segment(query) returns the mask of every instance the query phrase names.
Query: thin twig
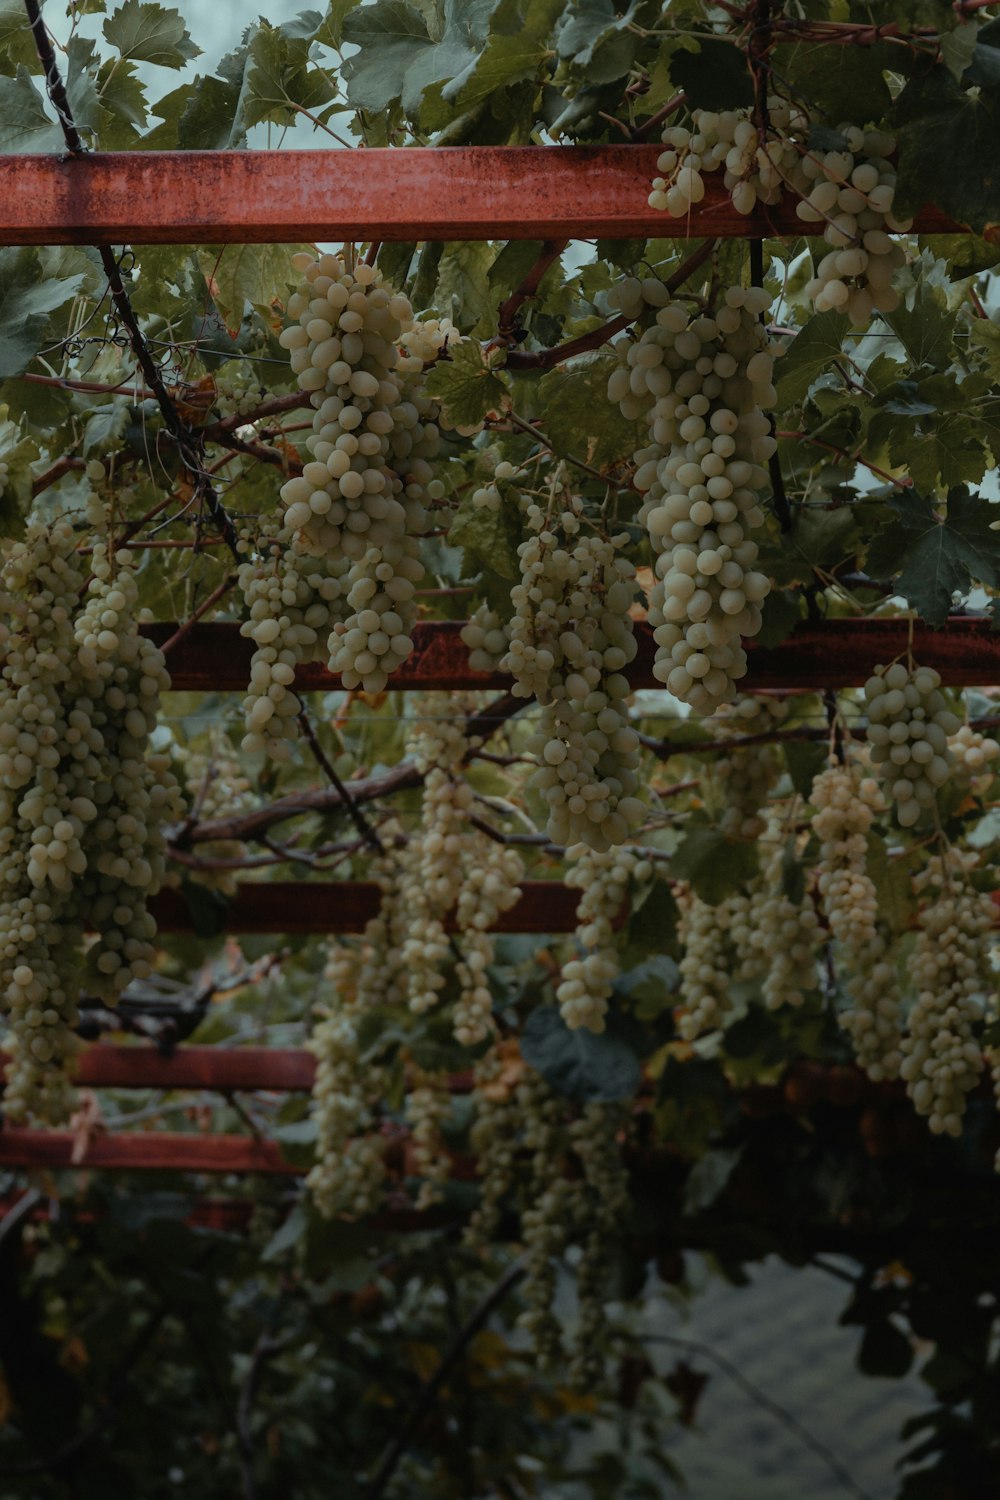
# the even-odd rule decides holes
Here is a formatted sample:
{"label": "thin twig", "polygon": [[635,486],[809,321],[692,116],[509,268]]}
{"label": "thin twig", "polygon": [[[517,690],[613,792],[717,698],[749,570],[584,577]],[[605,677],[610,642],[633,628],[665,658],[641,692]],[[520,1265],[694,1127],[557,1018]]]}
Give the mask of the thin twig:
{"label": "thin twig", "polygon": [[[198,442],[190,428],[186,426],[169,394],[142,331],[122,278],[121,266],[111,247],[102,245],[97,247],[116,314],[128,332],[131,349],[152,396],[159,406],[165,426],[175,441],[182,462],[191,475],[196,496],[202,500],[235,557],[239,559],[236,531],[209,478],[202,468]],[[68,151],[75,157],[86,155],[87,149],[77,127],[38,0],[24,0],[28,20],[45,77],[48,96],[58,117]]]}
{"label": "thin twig", "polygon": [[525,1275],[526,1267],[519,1259],[506,1272],[477,1307],[461,1328],[433,1374],[423,1387],[412,1410],[383,1456],[368,1486],[366,1500],[379,1500],[385,1493],[392,1475],[434,1404],[440,1391],[462,1358],[470,1342],[486,1324],[492,1314]]}
{"label": "thin twig", "polygon": [[377,833],[354,800],[319,741],[304,704],[296,715],[302,732],[317,763],[339,795],[341,803],[362,838],[374,853],[381,853],[381,846]]}
{"label": "thin twig", "polygon": [[713,1362],[757,1405],[775,1418],[805,1446],[824,1462],[832,1474],[860,1500],[874,1500],[873,1496],[858,1483],[832,1450],[805,1427],[792,1413],[769,1397],[732,1362],[712,1347],[699,1341],[668,1335],[645,1335],[642,1341],[672,1346]]}
{"label": "thin twig", "polygon": [[165,657],[191,632],[194,627],[219,601],[236,583],[236,575],[230,574],[220,582],[217,586],[167,640],[160,648]]}

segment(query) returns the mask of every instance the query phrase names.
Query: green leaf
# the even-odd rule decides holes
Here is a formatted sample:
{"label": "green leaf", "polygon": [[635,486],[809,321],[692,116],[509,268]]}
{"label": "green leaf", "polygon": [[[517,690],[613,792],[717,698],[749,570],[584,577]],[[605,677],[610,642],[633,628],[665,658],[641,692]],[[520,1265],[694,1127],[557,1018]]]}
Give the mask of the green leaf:
{"label": "green leaf", "polygon": [[348,81],[347,100],[357,108],[377,112],[385,111],[402,94],[407,73],[424,51],[433,47],[423,16],[404,0],[375,0],[374,4],[361,6],[346,16],[342,24],[343,40],[358,47],[358,53],[345,62],[344,74]]}
{"label": "green leaf", "polygon": [[46,113],[42,97],[24,64],[18,66],[15,78],[0,76],[0,153],[10,153],[32,151],[37,152],[57,149],[64,144],[62,133]]}
{"label": "green leaf", "polygon": [[931,366],[937,369],[945,369],[950,365],[958,310],[949,310],[947,295],[942,287],[930,284],[923,276],[909,297],[892,312],[881,314],[903,345],[914,364]]}
{"label": "green leaf", "polygon": [[683,1200],[683,1213],[694,1214],[712,1205],[725,1188],[744,1151],[743,1144],[733,1147],[718,1147],[708,1152],[695,1163],[688,1175],[685,1185]]}
{"label": "green leaf", "polygon": [[899,156],[894,211],[901,215],[914,213],[928,201],[978,233],[985,234],[988,226],[1000,223],[1000,174],[995,142],[1000,134],[1000,90],[995,87],[965,93],[943,64],[936,64],[909,80],[896,102],[894,114]]}
{"label": "green leaf", "polygon": [[779,586],[814,582],[816,567],[829,571],[855,554],[860,544],[853,506],[842,506],[831,509],[798,507],[793,514],[791,529],[776,540],[768,540],[760,547],[760,565]]}
{"label": "green leaf", "polygon": [[546,373],[537,384],[538,411],[542,429],[556,452],[572,455],[598,468],[614,464],[631,455],[644,441],[640,425],[626,421],[617,407],[607,400],[607,381],[618,360],[610,352],[577,357],[569,364]]}
{"label": "green leaf", "polygon": [[733,109],[753,105],[753,88],[744,53],[740,48],[719,40],[700,38],[698,51],[681,50],[676,53],[670,62],[670,77],[675,86],[686,93],[691,107],[712,110]]}
{"label": "green leaf", "polygon": [[798,333],[777,365],[777,407],[782,409],[799,404],[805,398],[813,381],[831,366],[832,362],[841,356],[844,339],[848,331],[850,321],[846,314],[830,311],[814,315]]}
{"label": "green leaf", "polygon": [[335,87],[322,71],[311,63],[307,41],[288,36],[284,31],[261,20],[250,42],[241,110],[237,123],[242,129],[268,120],[292,125],[299,117],[297,106],[322,116],[325,108],[335,96]]}
{"label": "green leaf", "polygon": [[532,1011],[525,1024],[521,1039],[521,1053],[527,1063],[538,1071],[558,1094],[582,1102],[610,1102],[632,1098],[641,1079],[641,1062],[635,1050],[616,1029],[614,1017],[601,1034],[567,1028],[556,1006],[541,1006]]}
{"label": "green leaf", "polygon": [[102,109],[110,119],[101,123],[100,136],[102,148],[117,149],[132,143],[137,131],[145,129],[148,121],[147,104],[143,84],[137,75],[135,64],[108,59],[99,69],[97,87]]}
{"label": "green leaf", "polygon": [[459,428],[478,427],[489,412],[506,410],[510,403],[509,393],[503,381],[489,367],[480,344],[475,339],[464,339],[448,351],[448,357],[439,359],[426,377],[425,392],[440,403],[444,425]]}
{"label": "green leaf", "polygon": [[967,482],[977,483],[982,480],[989,463],[980,432],[971,417],[958,413],[938,416],[930,432],[917,433],[894,430],[889,446],[890,463],[895,468],[905,467],[917,488],[925,493]]}
{"label": "green leaf", "polygon": [[480,322],[490,305],[490,287],[488,272],[495,256],[495,248],[488,242],[446,243],[441,259],[437,285],[433,299],[433,306],[439,315],[448,315],[462,331],[470,331]]}
{"label": "green leaf", "polygon": [[911,494],[892,503],[900,518],[879,534],[869,549],[868,562],[874,574],[898,572],[897,589],[929,624],[940,625],[946,621],[954,593],[967,594],[974,580],[994,588],[1000,585],[1000,533],[988,529],[998,515],[998,507],[960,485],[949,491],[943,517],[920,494]]}
{"label": "green leaf", "polygon": [[543,248],[543,242],[535,240],[511,240],[506,243],[494,260],[488,271],[488,278],[491,289],[503,293],[510,293],[533,268]]}
{"label": "green leaf", "polygon": [[291,256],[297,251],[308,247],[301,245],[242,244],[201,250],[199,258],[203,272],[211,277],[216,302],[230,327],[239,327],[247,303],[266,310],[272,298],[277,296],[284,300],[287,286],[296,284],[297,276],[291,265]]}
{"label": "green leaf", "polygon": [[454,518],[448,536],[448,545],[464,547],[466,555],[466,577],[476,572],[481,565],[507,579],[516,580],[520,575],[517,548],[522,538],[521,516],[517,506],[503,503],[497,511],[474,506],[470,496],[466,496]]}
{"label": "green leaf", "polygon": [[[939,48],[942,61],[954,79],[960,81],[972,61],[977,48],[978,29],[973,25],[965,25],[954,28],[941,36],[939,43]],[[994,49],[980,49],[985,52]]]}
{"label": "green leaf", "polygon": [[344,23],[347,16],[359,2],[359,0],[330,0],[325,18],[316,34],[316,40],[325,45],[339,50],[342,44]]}
{"label": "green leaf", "polygon": [[[221,150],[234,148],[244,143],[247,125],[243,111],[245,92],[245,74],[242,68],[238,77],[221,78],[214,76],[197,77],[176,94],[177,148],[183,150]],[[155,112],[162,116],[174,96],[158,101]]]}
{"label": "green leaf", "polygon": [[801,597],[798,591],[787,591],[773,589],[762,605],[762,625],[755,638],[757,645],[771,650],[786,640],[801,619]]}
{"label": "green leaf", "polygon": [[38,255],[29,247],[0,249],[0,380],[23,373],[43,343],[49,326],[49,314],[66,303],[76,292],[84,280],[83,272],[56,281],[44,278]]}
{"label": "green leaf", "polygon": [[890,859],[884,839],[874,832],[868,834],[865,864],[865,872],[876,888],[879,921],[895,934],[906,932],[917,912],[917,899],[913,890],[909,865],[906,859]]}
{"label": "green leaf", "polygon": [[776,48],[772,56],[775,75],[788,80],[793,96],[806,101],[832,126],[849,120],[862,125],[880,121],[890,107],[891,95],[884,76],[885,72],[900,67],[899,49],[886,41],[865,47],[833,46],[821,43],[805,42]]}
{"label": "green leaf", "polygon": [[565,0],[500,0],[491,13],[487,42],[465,68],[450,80],[441,92],[445,102],[464,110],[470,109],[499,89],[506,89],[520,81],[534,79],[551,50],[551,30],[565,4]]}
{"label": "green leaf", "polygon": [[828,757],[827,747],[823,744],[789,741],[783,745],[784,756],[790,779],[795,790],[807,801],[815,777],[826,765]]}
{"label": "green leaf", "polygon": [[123,4],[103,22],[103,34],[107,42],[121,54],[122,58],[179,70],[202,51],[192,41],[180,12],[143,0],[124,0]]}
{"label": "green leaf", "polygon": [[23,0],[0,0],[0,52],[4,53],[12,66],[22,64],[32,68],[38,68],[37,50],[30,30],[27,25]]}
{"label": "green leaf", "polygon": [[89,417],[84,430],[83,452],[86,456],[118,442],[128,425],[133,408],[129,399],[116,397],[112,402],[94,409]]}
{"label": "green leaf", "polygon": [[688,829],[670,865],[671,878],[687,881],[697,895],[708,904],[716,905],[727,896],[736,892],[752,880],[758,870],[758,852],[752,844],[731,840],[716,830],[706,826],[696,826]]}
{"label": "green leaf", "polygon": [[212,938],[225,931],[229,900],[220,890],[203,885],[195,880],[183,879],[181,887],[191,919],[193,931],[199,938]]}
{"label": "green leaf", "polygon": [[635,58],[638,38],[630,32],[640,7],[638,0],[634,0],[623,13],[618,14],[611,0],[577,0],[570,10],[566,12],[556,34],[556,45],[559,56],[575,67],[584,70],[589,85],[610,82],[628,72]]}

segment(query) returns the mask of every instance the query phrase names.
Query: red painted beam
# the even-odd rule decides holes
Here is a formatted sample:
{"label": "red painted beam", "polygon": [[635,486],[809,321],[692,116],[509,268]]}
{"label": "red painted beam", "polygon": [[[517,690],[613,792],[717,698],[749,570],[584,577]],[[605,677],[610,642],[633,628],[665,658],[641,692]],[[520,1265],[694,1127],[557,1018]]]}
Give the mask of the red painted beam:
{"label": "red painted beam", "polygon": [[[681,221],[650,210],[646,201],[660,148],[654,145],[599,145],[595,146],[404,148],[298,151],[98,153],[68,160],[56,155],[10,155],[0,159],[0,241],[9,244],[122,243],[268,243],[323,240],[461,240],[610,237],[801,236],[805,230],[790,200],[776,210],[738,216],[717,176],[706,178],[706,199]],[[962,227],[927,209],[914,226],[923,232],[957,232]]]}
{"label": "red painted beam", "polygon": [[0,1129],[0,1167],[22,1166],[53,1169],[148,1170],[211,1173],[239,1173],[254,1172],[295,1176],[303,1174],[301,1169],[284,1160],[277,1143],[232,1135],[199,1135],[151,1131],[126,1134],[92,1135],[80,1159],[73,1159],[78,1140],[72,1132],[9,1128]]}
{"label": "red painted beam", "polygon": [[[861,686],[877,663],[889,661],[906,651],[910,638],[910,622],[899,617],[859,620],[835,619],[798,627],[786,641],[770,651],[748,642],[749,670],[745,683],[746,690],[781,688],[804,691]],[[939,630],[915,621],[912,633],[913,653],[919,663],[936,668],[947,685],[980,686],[1000,685],[1000,633],[991,630],[989,620],[955,617]],[[177,691],[246,691],[253,646],[232,622],[197,624],[169,655],[172,684]],[[468,653],[460,638],[462,621],[419,622],[412,632],[415,646],[412,656],[392,677],[391,688],[402,690],[508,689],[512,680],[504,674],[475,672],[468,667]],[[655,648],[648,625],[638,625],[639,653],[627,672],[634,688],[662,687],[651,674]],[[301,668],[295,681],[299,689],[327,691],[339,688],[340,678],[318,663]],[[177,629],[175,623],[158,623],[143,627],[144,633],[162,643]]]}
{"label": "red painted beam", "polygon": [[290,1092],[311,1090],[315,1072],[315,1058],[305,1048],[183,1046],[168,1054],[147,1045],[115,1045],[103,1043],[86,1048],[79,1056],[75,1077],[79,1085],[97,1088],[236,1091],[258,1091]]}
{"label": "red painted beam", "polygon": [[[374,882],[261,882],[242,883],[225,913],[224,930],[233,933],[329,934],[362,932],[369,919],[379,911],[380,889]],[[492,931],[513,933],[560,933],[574,930],[579,892],[555,881],[524,881],[517,904],[501,915]],[[182,891],[166,887],[149,904],[161,933],[186,933],[192,931],[192,921],[187,901]]]}

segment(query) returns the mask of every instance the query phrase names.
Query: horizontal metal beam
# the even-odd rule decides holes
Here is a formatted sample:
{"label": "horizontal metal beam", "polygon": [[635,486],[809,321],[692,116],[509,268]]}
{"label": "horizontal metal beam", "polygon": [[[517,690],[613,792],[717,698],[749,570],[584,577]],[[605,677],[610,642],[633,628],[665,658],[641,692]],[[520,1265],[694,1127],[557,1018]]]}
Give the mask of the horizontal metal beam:
{"label": "horizontal metal beam", "polygon": [[[336,881],[309,882],[265,881],[241,883],[221,919],[226,933],[327,934],[359,934],[379,909],[381,898],[380,886],[372,882]],[[554,881],[523,881],[518,902],[508,911],[501,914],[491,930],[496,932],[548,934],[573,932],[580,892]],[[149,904],[161,934],[191,933],[194,925],[189,904],[182,890],[166,887]]]}
{"label": "horizontal metal beam", "polygon": [[268,1091],[279,1092],[310,1091],[315,1073],[315,1058],[306,1048],[181,1046],[168,1054],[151,1045],[118,1045],[102,1043],[85,1048],[79,1056],[74,1077],[79,1085],[93,1088],[234,1091]]}
{"label": "horizontal metal beam", "polygon": [[0,1133],[0,1167],[29,1166],[36,1168],[73,1168],[77,1169],[187,1171],[201,1173],[238,1173],[251,1172],[297,1176],[304,1170],[286,1161],[275,1142],[232,1135],[205,1135],[150,1131],[121,1134],[94,1134],[82,1146],[75,1133],[5,1127]]}
{"label": "horizontal metal beam", "polygon": [[[906,618],[876,618],[864,620],[835,619],[798,627],[784,642],[769,651],[748,641],[749,672],[743,684],[746,690],[781,688],[800,691],[860,687],[878,663],[885,663],[906,652],[911,640],[911,624]],[[912,624],[912,649],[917,662],[937,669],[948,686],[1000,686],[1000,637],[987,620],[956,617],[939,630],[917,621]],[[254,647],[234,623],[198,623],[170,652],[168,662],[174,688],[179,691],[245,691]],[[463,621],[433,621],[416,624],[413,630],[414,650],[408,661],[393,674],[390,685],[395,690],[508,689],[512,679],[504,674],[471,671],[467,651],[460,638]],[[638,625],[639,651],[627,674],[635,688],[661,688],[651,673],[656,648],[648,625]],[[295,683],[300,690],[329,691],[340,687],[340,677],[317,663],[300,668]],[[143,632],[162,644],[177,630],[173,622],[142,626]]]}
{"label": "horizontal metal beam", "polygon": [[[773,211],[761,207],[747,217],[736,213],[718,176],[706,177],[706,198],[681,220],[651,210],[646,202],[660,147],[627,145],[544,147],[377,148],[348,150],[96,153],[69,159],[54,155],[8,155],[0,158],[0,242],[11,244],[273,243],[324,240],[458,240],[627,237],[675,238],[801,236],[806,230],[790,197]],[[915,227],[925,233],[961,231],[962,227],[930,208],[920,215]]]}

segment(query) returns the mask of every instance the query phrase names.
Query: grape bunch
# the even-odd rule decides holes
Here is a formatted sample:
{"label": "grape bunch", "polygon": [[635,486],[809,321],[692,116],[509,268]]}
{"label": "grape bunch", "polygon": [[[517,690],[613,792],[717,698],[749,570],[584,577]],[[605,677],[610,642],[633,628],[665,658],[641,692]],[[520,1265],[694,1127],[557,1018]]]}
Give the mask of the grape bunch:
{"label": "grape bunch", "polygon": [[872,778],[859,776],[852,766],[833,764],[818,774],[813,781],[809,799],[816,811],[811,827],[820,841],[818,887],[821,905],[832,935],[845,951],[854,954],[875,940],[878,905],[876,888],[866,872],[867,838],[877,813],[885,808],[881,792]]}
{"label": "grape bunch", "polygon": [[571,1029],[583,1028],[599,1034],[605,1029],[605,1018],[614,982],[620,971],[615,941],[615,922],[623,913],[630,884],[650,879],[653,865],[636,848],[620,847],[601,854],[581,844],[566,850],[569,863],[565,884],[582,892],[576,918],[576,938],[581,954],[563,965],[556,997],[564,1023]]}
{"label": "grape bunch", "polygon": [[510,626],[494,609],[484,602],[476,608],[462,629],[461,638],[469,651],[469,665],[473,670],[488,673],[496,673],[510,646]]}
{"label": "grape bunch", "polygon": [[680,964],[680,993],[675,1015],[678,1033],[685,1041],[692,1041],[704,1033],[722,1027],[733,1007],[732,984],[759,974],[758,951],[754,936],[756,928],[752,890],[735,891],[716,905],[708,904],[689,885],[683,884],[676,889],[680,916],[678,935],[684,952]]}
{"label": "grape bunch", "polygon": [[[491,930],[500,914],[516,904],[524,871],[520,855],[469,823],[474,794],[464,774],[464,760],[477,742],[466,737],[464,718],[475,706],[474,696],[431,693],[423,701],[424,715],[409,738],[408,749],[425,778],[420,828],[413,835],[405,855],[401,893],[408,929],[402,953],[410,1009],[419,1015],[437,1006],[448,984],[453,959],[457,991],[453,1014],[454,1035],[462,1045],[475,1045],[495,1030],[487,971],[493,959],[494,943]],[[454,914],[456,941],[450,941],[445,923]]]}
{"label": "grape bunch", "polygon": [[839,1023],[850,1038],[857,1062],[873,1081],[897,1077],[902,1059],[901,1046],[903,1020],[902,991],[892,937],[878,920],[878,892],[867,871],[868,841],[876,816],[886,810],[880,785],[851,762],[827,766],[813,781],[809,799],[816,810],[811,827],[820,841],[817,894],[834,943],[833,953],[849,1004],[839,1015]]}
{"label": "grape bunch", "polygon": [[238,570],[238,584],[249,616],[240,626],[240,633],[254,642],[248,689],[243,702],[246,730],[241,746],[246,753],[262,752],[278,762],[291,759],[291,742],[298,733],[297,717],[301,704],[293,689],[297,666],[326,656],[326,638],[334,623],[344,618],[348,562],[346,558],[318,560],[294,548],[289,529],[265,520],[260,523],[256,539],[246,529],[237,543],[245,558]]}
{"label": "grape bunch", "polygon": [[601,853],[624,841],[639,825],[646,811],[638,795],[639,738],[629,722],[626,702],[630,689],[623,672],[637,650],[628,609],[635,595],[634,566],[620,553],[629,540],[626,532],[610,537],[584,530],[580,505],[570,500],[547,511],[533,502],[525,509],[529,536],[518,548],[521,576],[511,595],[514,607],[509,648],[499,665],[514,676],[514,696],[535,696],[542,711],[528,748],[539,760],[532,782],[548,803],[548,837],[561,844],[583,843]]}
{"label": "grape bunch", "polygon": [[307,1044],[317,1063],[310,1110],[316,1125],[316,1162],[306,1177],[306,1186],[322,1217],[362,1217],[378,1210],[385,1174],[384,1141],[375,1129],[378,1101],[385,1084],[383,1070],[362,1059],[357,1028],[361,1007],[356,993],[357,965],[354,951],[334,942],[329,949],[323,979],[327,997],[319,1008],[320,1017]]}
{"label": "grape bunch", "polygon": [[691,128],[669,125],[662,136],[666,147],[657,164],[663,176],[654,180],[649,205],[678,219],[705,198],[705,174],[720,172],[736,212],[749,215],[758,203],[773,206],[788,192],[796,199],[796,214],[805,224],[814,225],[830,247],[803,291],[816,312],[846,310],[854,327],[866,327],[874,310],[889,312],[898,307],[899,295],[892,285],[893,273],[906,262],[905,250],[890,234],[908,232],[912,222],[892,213],[897,175],[891,159],[896,140],[885,132],[842,123],[832,150],[810,147],[811,120],[800,107],[777,97],[768,100],[769,133],[763,142],[748,109],[736,111],[693,110]]}
{"label": "grape bunch", "polygon": [[730,837],[754,841],[764,830],[767,822],[761,814],[769,793],[779,779],[782,769],[781,749],[775,744],[738,745],[727,746],[727,741],[767,733],[787,717],[787,707],[782,699],[757,695],[742,695],[729,704],[722,704],[715,715],[715,735],[724,752],[712,760],[706,783],[706,805],[715,813],[718,830]]}
{"label": "grape bunch", "polygon": [[974,791],[987,788],[994,774],[992,766],[1000,755],[1000,743],[995,739],[985,735],[972,724],[961,724],[955,733],[949,737],[948,746],[954,761],[956,778],[970,785]]}
{"label": "grape bunch", "polygon": [[751,941],[762,976],[762,999],[767,1009],[774,1010],[786,1006],[799,1007],[818,984],[817,956],[823,937],[815,910],[807,892],[795,901],[786,891],[784,882],[785,842],[778,819],[772,818],[767,826],[766,841],[767,852],[760,888],[753,903],[753,925]]}
{"label": "grape bunch", "polygon": [[918,933],[907,967],[915,993],[901,1047],[903,1055],[899,1070],[918,1113],[927,1116],[931,1132],[959,1136],[967,1095],[980,1081],[983,1054],[975,1035],[976,1025],[995,1010],[995,976],[990,960],[995,909],[991,895],[977,891],[970,876],[979,856],[951,848],[932,856],[914,884],[923,899]]}
{"label": "grape bunch", "polygon": [[867,735],[871,758],[886,796],[893,802],[900,827],[908,828],[916,824],[924,810],[934,806],[937,792],[951,777],[955,763],[947,740],[959,730],[960,720],[951,712],[940,689],[941,677],[935,669],[896,662],[888,666],[878,665],[863,687],[869,722]]}
{"label": "grape bunch", "polygon": [[6,653],[0,676],[0,956],[3,960],[3,995],[11,1036],[4,1110],[12,1117],[60,1119],[71,1103],[65,1068],[74,1054],[78,1000],[86,992],[112,1005],[132,979],[149,977],[156,927],[146,905],[165,877],[165,826],[181,817],[180,793],[167,756],[151,751],[150,740],[168,678],[161,652],[138,632],[138,594],[132,553],[95,545],[89,586],[78,564],[75,534],[67,523],[30,521],[24,540],[10,546],[0,580],[0,594],[10,622],[2,631]]}
{"label": "grape bunch", "polygon": [[423,574],[418,539],[426,528],[425,502],[435,484],[428,459],[436,453],[439,434],[430,403],[413,379],[423,363],[413,354],[401,361],[397,345],[413,324],[409,299],[383,285],[379,271],[362,263],[349,270],[340,256],[299,253],[292,262],[305,278],[287,304],[290,315],[298,319],[280,335],[301,389],[308,392],[316,410],[307,446],[312,456],[301,473],[281,486],[284,520],[295,550],[328,568],[345,600],[344,618],[335,621],[328,640],[330,670],[340,673],[345,687],[381,692],[391,674],[412,652],[411,628],[415,614],[414,591]]}
{"label": "grape bunch", "polygon": [[404,1114],[410,1133],[413,1170],[421,1179],[415,1203],[418,1211],[426,1210],[442,1200],[444,1186],[450,1177],[451,1159],[443,1137],[443,1128],[451,1113],[451,1099],[447,1072],[432,1074],[417,1072],[405,1101]]}
{"label": "grape bunch", "polygon": [[729,288],[712,317],[674,302],[660,308],[653,323],[637,337],[626,336],[615,344],[621,364],[611,375],[607,392],[628,420],[646,419],[651,443],[636,453],[635,487],[645,498],[640,514],[654,550],[657,581],[649,596],[649,617],[657,647],[654,675],[676,696],[706,715],[732,699],[748,667],[740,637],[756,635],[761,623],[760,605],[771,588],[767,577],[754,568],[758,551],[751,534],[764,520],[759,501],[768,484],[767,461],[776,449],[764,409],[774,404],[773,362],[758,315],[769,305],[769,294],[759,289]]}

